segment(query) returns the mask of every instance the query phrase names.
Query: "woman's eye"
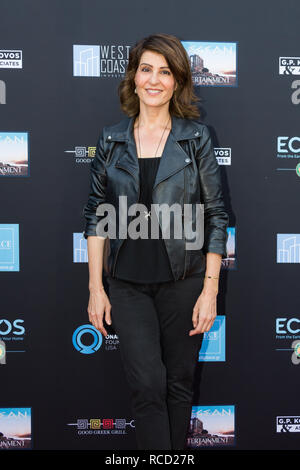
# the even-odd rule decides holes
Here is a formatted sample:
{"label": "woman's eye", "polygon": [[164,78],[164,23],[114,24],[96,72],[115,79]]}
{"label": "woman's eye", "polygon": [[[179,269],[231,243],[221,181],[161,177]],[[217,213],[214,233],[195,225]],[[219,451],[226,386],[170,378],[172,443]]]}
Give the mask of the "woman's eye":
{"label": "woman's eye", "polygon": [[[146,71],[150,71],[150,69],[146,67],[144,67],[140,70],[144,72],[144,71],[148,72]],[[171,75],[171,73],[167,70],[162,71],[163,74]]]}

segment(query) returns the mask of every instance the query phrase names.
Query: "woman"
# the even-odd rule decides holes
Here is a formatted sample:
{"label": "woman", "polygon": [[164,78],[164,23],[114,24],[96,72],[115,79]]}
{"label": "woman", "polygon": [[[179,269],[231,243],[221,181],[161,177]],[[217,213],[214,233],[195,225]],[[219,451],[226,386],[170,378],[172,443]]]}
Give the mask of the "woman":
{"label": "woman", "polygon": [[[165,34],[155,34],[139,41],[131,50],[125,78],[118,87],[122,109],[129,116],[113,126],[104,127],[98,141],[96,155],[91,166],[91,191],[84,211],[86,226],[84,233],[88,247],[90,297],[88,307],[89,321],[106,337],[107,332],[103,321],[113,326],[119,337],[121,356],[131,394],[132,409],[135,420],[138,449],[184,449],[191,415],[194,373],[203,334],[210,330],[216,316],[216,301],[221,260],[226,254],[228,216],[224,208],[219,167],[215,157],[207,126],[198,121],[199,111],[193,103],[198,98],[194,95],[188,55],[177,37]],[[99,229],[104,214],[97,211],[105,203],[111,204],[124,216],[125,211],[120,202],[120,196],[127,197],[128,206],[138,202],[145,205],[144,218],[149,229],[155,218],[151,203],[180,204],[204,204],[204,243],[202,248],[186,248],[186,234],[180,239],[167,235],[168,228],[175,228],[174,219],[166,223],[167,230],[159,223],[159,238],[123,237],[118,233],[106,237]],[[109,284],[109,299],[106,293],[102,281],[103,267]],[[193,224],[197,223],[197,217],[193,215]],[[121,225],[117,215],[117,229]],[[183,225],[185,215],[180,220]]]}

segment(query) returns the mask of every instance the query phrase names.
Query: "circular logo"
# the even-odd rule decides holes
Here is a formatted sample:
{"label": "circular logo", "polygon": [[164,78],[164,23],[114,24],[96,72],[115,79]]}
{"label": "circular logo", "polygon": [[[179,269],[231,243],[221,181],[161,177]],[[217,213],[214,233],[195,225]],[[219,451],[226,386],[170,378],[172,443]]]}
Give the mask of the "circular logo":
{"label": "circular logo", "polygon": [[296,173],[300,178],[300,163],[298,163],[296,167]]}
{"label": "circular logo", "polygon": [[[74,346],[76,350],[83,354],[92,354],[97,351],[100,347],[102,343],[102,336],[100,333],[93,325],[86,324],[77,328],[74,332],[72,337],[72,341]],[[90,334],[93,339],[92,343],[88,345],[82,343],[81,336],[87,333]]]}
{"label": "circular logo", "polygon": [[294,352],[297,357],[300,358],[300,342],[299,343],[295,343],[297,344],[294,346]]}

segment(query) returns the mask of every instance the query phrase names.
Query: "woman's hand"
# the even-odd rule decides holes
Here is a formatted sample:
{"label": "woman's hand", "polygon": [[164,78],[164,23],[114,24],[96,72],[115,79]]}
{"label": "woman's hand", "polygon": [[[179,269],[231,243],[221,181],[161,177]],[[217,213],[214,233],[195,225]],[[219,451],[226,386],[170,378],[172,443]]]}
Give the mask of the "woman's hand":
{"label": "woman's hand", "polygon": [[190,336],[201,333],[208,332],[212,326],[217,315],[216,306],[217,291],[212,289],[210,290],[203,290],[198,298],[193,310],[192,321],[194,329],[190,330],[189,335]]}
{"label": "woman's hand", "polygon": [[[103,324],[103,316],[107,324],[111,325],[111,305],[106,293],[104,290],[90,290],[90,294],[88,308],[87,310],[89,315],[89,320],[97,330],[99,330],[105,337],[108,334]],[[105,311],[105,316],[103,315]]]}

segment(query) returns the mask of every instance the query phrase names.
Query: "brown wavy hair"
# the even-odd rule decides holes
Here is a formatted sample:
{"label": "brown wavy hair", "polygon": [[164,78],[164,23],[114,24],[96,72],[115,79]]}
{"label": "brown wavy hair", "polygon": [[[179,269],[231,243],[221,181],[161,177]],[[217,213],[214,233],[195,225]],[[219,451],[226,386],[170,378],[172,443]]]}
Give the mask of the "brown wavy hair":
{"label": "brown wavy hair", "polygon": [[177,87],[170,101],[169,108],[170,114],[178,117],[191,119],[200,117],[200,112],[195,102],[201,101],[195,93],[193,87],[191,70],[188,55],[181,42],[177,37],[168,34],[158,33],[149,36],[140,40],[130,49],[128,66],[127,67],[125,77],[120,83],[118,87],[118,93],[120,100],[122,111],[130,117],[138,116],[139,110],[139,96],[134,92],[135,86],[134,78],[140,62],[143,52],[147,50],[162,54],[165,58],[172,72],[177,83]]}

